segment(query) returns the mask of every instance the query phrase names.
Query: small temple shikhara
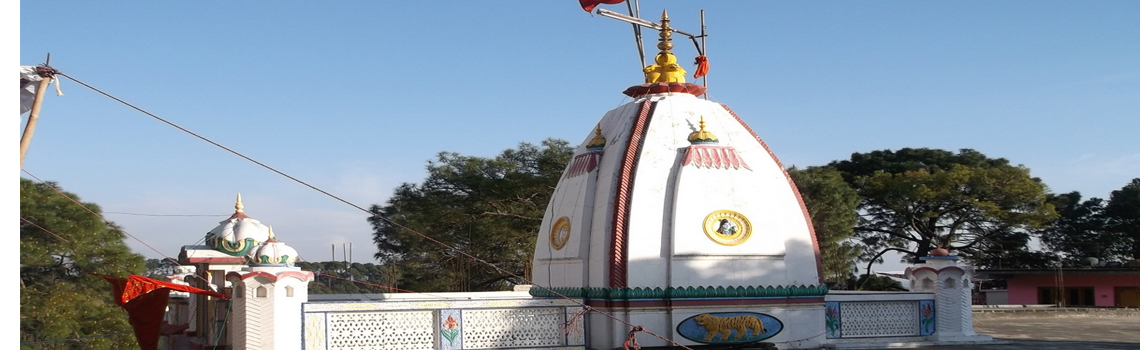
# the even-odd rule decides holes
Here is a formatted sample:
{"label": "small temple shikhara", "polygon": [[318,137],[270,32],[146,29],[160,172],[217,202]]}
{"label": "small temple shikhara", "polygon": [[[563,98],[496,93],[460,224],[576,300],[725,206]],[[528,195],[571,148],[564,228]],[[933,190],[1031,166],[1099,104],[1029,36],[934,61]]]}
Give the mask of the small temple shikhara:
{"label": "small temple shikhara", "polygon": [[754,130],[725,105],[700,98],[707,88],[688,82],[674,54],[668,15],[663,12],[654,64],[644,67],[645,82],[623,90],[633,100],[606,113],[585,135],[558,183],[537,234],[531,285],[518,286],[515,291],[468,293],[400,293],[357,295],[308,295],[307,286],[314,274],[293,266],[298,253],[277,239],[270,227],[246,215],[239,194],[234,214],[206,234],[205,245],[184,246],[178,260],[185,268],[167,279],[229,296],[172,293],[166,323],[185,326],[185,332],[170,335],[165,345],[173,350],[196,346],[234,349],[319,350],[364,349],[610,349],[641,346],[683,348],[706,345],[788,349],[905,346],[985,343],[991,338],[973,333],[970,302],[970,269],[961,267],[954,256],[938,256],[907,270],[916,291],[896,293],[829,292],[821,279],[820,252],[807,209],[783,166]]}

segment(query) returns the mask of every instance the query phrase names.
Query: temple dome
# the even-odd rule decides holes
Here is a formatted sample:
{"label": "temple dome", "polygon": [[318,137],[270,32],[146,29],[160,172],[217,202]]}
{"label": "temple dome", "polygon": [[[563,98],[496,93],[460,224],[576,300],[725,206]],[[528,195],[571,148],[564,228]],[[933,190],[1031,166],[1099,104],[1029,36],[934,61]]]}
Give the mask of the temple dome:
{"label": "temple dome", "polygon": [[282,242],[278,241],[272,233],[271,227],[269,230],[269,238],[264,242],[258,245],[250,251],[247,257],[250,266],[292,266],[296,262],[298,253],[295,249]]}
{"label": "temple dome", "polygon": [[235,207],[235,213],[227,219],[220,222],[218,226],[207,233],[206,244],[214,249],[233,256],[240,256],[244,255],[257,244],[266,241],[270,236],[270,228],[257,220],[249,217],[243,211],[243,206],[239,193]]}

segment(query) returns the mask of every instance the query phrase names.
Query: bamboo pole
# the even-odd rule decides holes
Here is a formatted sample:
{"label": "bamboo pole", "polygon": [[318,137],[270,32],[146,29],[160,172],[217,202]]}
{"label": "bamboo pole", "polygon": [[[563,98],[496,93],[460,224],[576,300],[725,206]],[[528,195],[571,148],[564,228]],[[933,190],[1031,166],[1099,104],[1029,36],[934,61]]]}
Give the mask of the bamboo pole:
{"label": "bamboo pole", "polygon": [[22,135],[20,143],[20,166],[23,167],[24,162],[36,125],[44,96],[48,86],[52,82],[52,77],[43,77],[38,86],[37,90],[29,116],[28,121]]}

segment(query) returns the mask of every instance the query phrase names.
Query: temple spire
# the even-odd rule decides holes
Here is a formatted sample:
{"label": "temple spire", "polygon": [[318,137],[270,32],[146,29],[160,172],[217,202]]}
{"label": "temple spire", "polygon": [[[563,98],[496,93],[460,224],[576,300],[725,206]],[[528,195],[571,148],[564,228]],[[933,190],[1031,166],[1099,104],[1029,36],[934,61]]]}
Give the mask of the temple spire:
{"label": "temple spire", "polygon": [[670,21],[668,17],[667,11],[663,10],[661,22],[661,28],[657,48],[661,51],[656,55],[654,60],[656,64],[648,66],[644,69],[647,84],[670,82],[684,83],[686,72],[681,66],[677,64],[677,58],[672,54],[673,43],[671,39],[672,29],[669,24]]}

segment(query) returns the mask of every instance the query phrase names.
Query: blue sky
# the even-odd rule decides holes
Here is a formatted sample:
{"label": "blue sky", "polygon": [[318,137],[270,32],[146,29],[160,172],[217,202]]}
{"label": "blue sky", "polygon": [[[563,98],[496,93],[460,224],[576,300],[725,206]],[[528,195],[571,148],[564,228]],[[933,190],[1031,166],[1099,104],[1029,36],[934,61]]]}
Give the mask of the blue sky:
{"label": "blue sky", "polygon": [[[55,68],[193,131],[362,206],[384,203],[398,184],[423,180],[425,163],[441,150],[488,157],[522,142],[536,143],[549,137],[581,142],[605,112],[629,101],[620,91],[641,81],[630,25],[583,12],[574,0],[555,1],[209,2],[44,1],[19,3],[19,64],[36,65],[50,52]],[[698,10],[707,12],[710,99],[730,106],[764,139],[785,165],[811,166],[849,157],[851,153],[908,147],[971,148],[1027,166],[1055,192],[1079,191],[1087,197],[1106,197],[1140,173],[1140,2],[1132,1],[842,1],[645,1],[640,2],[644,18],[655,19],[667,7],[675,28],[698,33]],[[269,225],[307,261],[330,260],[331,246],[353,243],[353,261],[370,262],[374,250],[366,214],[194,138],[65,79],[62,96],[48,95],[24,169],[100,205],[108,218],[158,252],[133,239],[128,244],[146,257],[177,256],[180,246],[196,243],[232,211],[235,194],[242,193],[247,214]],[[679,40],[675,51],[684,64],[696,55],[691,45]],[[624,5],[602,7],[624,12]]]}

